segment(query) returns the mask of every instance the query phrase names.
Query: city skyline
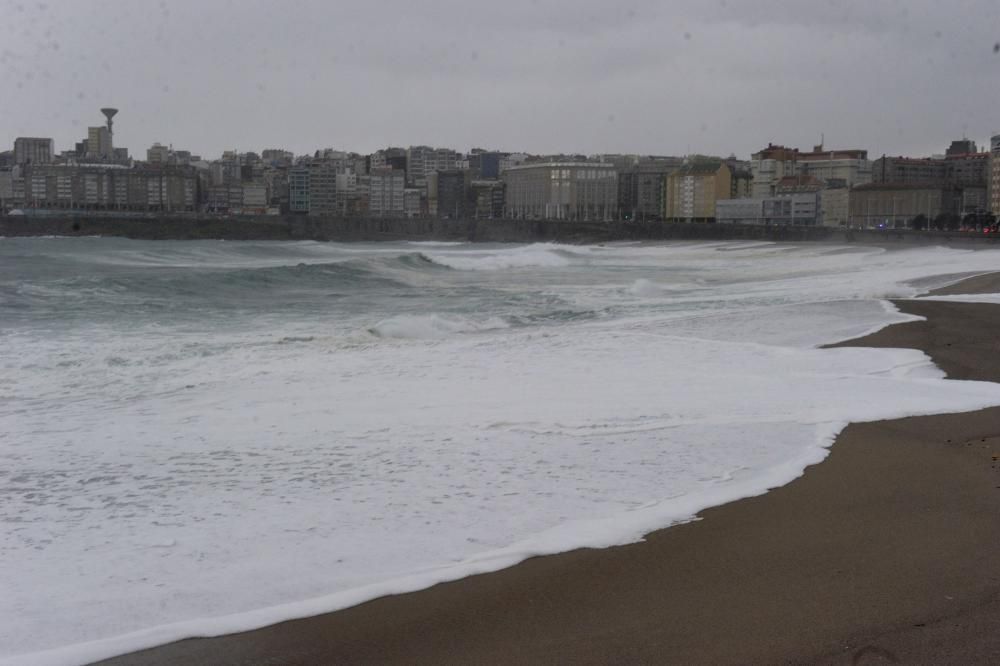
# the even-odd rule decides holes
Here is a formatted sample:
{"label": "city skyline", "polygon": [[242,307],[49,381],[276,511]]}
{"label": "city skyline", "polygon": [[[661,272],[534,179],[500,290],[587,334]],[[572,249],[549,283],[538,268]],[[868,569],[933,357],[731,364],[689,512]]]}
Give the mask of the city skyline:
{"label": "city skyline", "polygon": [[996,113],[1000,95],[993,83],[1000,65],[993,28],[1000,20],[1000,6],[973,0],[957,12],[926,3],[827,3],[805,7],[790,2],[634,4],[622,7],[566,2],[515,3],[503,8],[442,1],[417,9],[391,1],[375,7],[332,7],[317,3],[150,3],[143,7],[107,2],[0,3],[7,22],[0,29],[0,84],[8,93],[0,102],[1,140],[9,146],[17,136],[52,136],[58,151],[69,149],[100,121],[97,106],[123,108],[114,141],[139,157],[154,141],[214,158],[226,150],[288,149],[299,155],[329,147],[366,154],[387,146],[425,145],[541,153],[734,154],[745,157],[771,142],[806,148],[825,138],[827,145],[868,150],[871,155],[930,155],[940,152],[942,139],[965,136],[982,145],[1000,126]]}

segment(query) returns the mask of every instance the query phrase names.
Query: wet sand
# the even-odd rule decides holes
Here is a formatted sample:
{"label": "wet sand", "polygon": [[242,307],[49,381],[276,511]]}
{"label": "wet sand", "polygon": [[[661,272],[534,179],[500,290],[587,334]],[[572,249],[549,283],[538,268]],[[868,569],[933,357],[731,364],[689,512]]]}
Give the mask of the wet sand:
{"label": "wet sand", "polygon": [[[852,424],[840,434],[828,458],[785,487],[702,512],[697,521],[654,532],[642,543],[601,550],[584,549],[530,560],[509,569],[439,585],[423,591],[378,599],[343,611],[213,639],[192,639],[102,662],[106,664],[685,664],[1000,664],[1000,407],[967,413]],[[928,320],[897,325],[845,345],[922,348],[951,378],[1000,381],[1000,305],[899,300],[898,307]],[[951,293],[1000,292],[1000,274],[967,281]]]}

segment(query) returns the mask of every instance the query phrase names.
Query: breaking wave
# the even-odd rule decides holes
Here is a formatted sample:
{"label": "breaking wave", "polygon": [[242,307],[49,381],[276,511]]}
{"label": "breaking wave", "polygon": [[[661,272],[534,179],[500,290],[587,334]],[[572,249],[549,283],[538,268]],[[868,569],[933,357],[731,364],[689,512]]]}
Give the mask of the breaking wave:
{"label": "breaking wave", "polygon": [[514,268],[557,268],[571,265],[575,259],[580,259],[585,252],[576,251],[549,244],[535,244],[518,248],[476,252],[465,251],[460,254],[436,253],[426,254],[427,258],[434,263],[454,269],[478,271],[495,271]]}
{"label": "breaking wave", "polygon": [[145,266],[113,267],[104,274],[54,280],[42,285],[5,281],[0,284],[0,308],[21,310],[48,306],[91,307],[102,302],[114,305],[149,305],[161,300],[174,302],[180,299],[190,302],[207,302],[223,306],[262,296],[274,298],[276,294],[301,290],[328,289],[330,295],[367,288],[408,289],[421,272],[448,270],[418,251],[395,256],[372,257],[331,262],[255,267],[169,267],[150,265]]}

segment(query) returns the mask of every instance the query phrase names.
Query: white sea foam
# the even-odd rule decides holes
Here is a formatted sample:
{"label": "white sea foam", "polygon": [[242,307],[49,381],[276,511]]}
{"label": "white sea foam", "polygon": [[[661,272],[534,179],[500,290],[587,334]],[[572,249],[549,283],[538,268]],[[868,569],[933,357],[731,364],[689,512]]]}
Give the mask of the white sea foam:
{"label": "white sea foam", "polygon": [[914,300],[948,301],[955,302],[978,303],[987,303],[1000,304],[1000,294],[961,294],[957,295],[936,295],[923,297]]}
{"label": "white sea foam", "polygon": [[[843,423],[1000,405],[1000,386],[948,380],[917,350],[816,347],[906,319],[882,298],[908,297],[946,282],[954,266],[989,271],[997,255],[930,248],[906,252],[729,243],[588,248],[467,246],[435,252],[456,263],[507,265],[504,269],[442,271],[431,267],[405,283],[351,282],[351,292],[324,282],[285,283],[273,295],[254,285],[234,311],[228,291],[212,308],[192,297],[124,318],[102,309],[99,289],[81,306],[76,282],[19,277],[32,285],[0,322],[1,348],[18,352],[0,356],[0,451],[5,461],[0,549],[0,659],[9,664],[76,664],[181,638],[248,629],[510,565],[531,555],[634,541],[650,530],[692,518],[699,510],[785,484],[821,458]],[[211,259],[240,265],[258,252],[261,265],[273,265],[272,249],[294,265],[310,257],[400,256],[402,246],[311,246],[228,243],[232,257]],[[199,244],[145,244],[110,240],[96,242],[110,260],[160,247],[184,267],[220,250]],[[75,239],[54,239],[44,251],[78,251]],[[622,295],[646,280],[653,296]],[[11,269],[11,260],[0,264],[0,288]],[[550,252],[567,263],[542,266]],[[38,274],[60,271],[61,259]]]}
{"label": "white sea foam", "polygon": [[399,315],[380,321],[369,329],[371,333],[383,338],[426,339],[443,338],[455,334],[476,332],[494,329],[508,328],[509,324],[495,317],[479,322],[467,317],[451,316],[435,314],[425,315]]}
{"label": "white sea foam", "polygon": [[696,289],[701,285],[693,284],[667,284],[657,283],[645,278],[639,278],[626,288],[627,293],[634,296],[643,297],[663,297],[681,291]]}

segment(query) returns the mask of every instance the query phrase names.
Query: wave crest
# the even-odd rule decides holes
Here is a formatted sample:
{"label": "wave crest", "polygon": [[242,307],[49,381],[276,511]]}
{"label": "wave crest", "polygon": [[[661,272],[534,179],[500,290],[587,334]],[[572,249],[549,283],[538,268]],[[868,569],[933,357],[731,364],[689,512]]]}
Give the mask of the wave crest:
{"label": "wave crest", "polygon": [[517,248],[488,251],[464,252],[460,255],[449,253],[430,253],[425,255],[429,260],[437,264],[458,270],[493,271],[515,268],[558,268],[571,265],[574,258],[580,256],[579,253],[548,244],[537,244]]}

